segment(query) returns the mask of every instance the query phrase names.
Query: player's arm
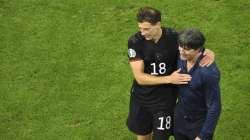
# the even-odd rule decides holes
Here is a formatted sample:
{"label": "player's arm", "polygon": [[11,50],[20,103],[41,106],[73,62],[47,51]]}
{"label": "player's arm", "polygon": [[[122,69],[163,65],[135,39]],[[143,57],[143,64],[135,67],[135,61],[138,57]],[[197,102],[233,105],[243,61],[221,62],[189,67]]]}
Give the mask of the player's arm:
{"label": "player's arm", "polygon": [[219,76],[217,75],[208,75],[210,76],[206,76],[206,82],[207,80],[205,96],[206,105],[208,109],[206,119],[200,133],[200,137],[201,139],[205,139],[207,137],[211,137],[214,132],[215,129],[218,121],[221,110],[221,102],[220,95],[219,80]]}
{"label": "player's arm", "polygon": [[215,55],[213,51],[208,49],[205,49],[204,53],[203,54],[204,56],[200,62],[200,66],[205,67],[203,66],[207,66],[207,67],[211,65],[214,61],[215,59]]}
{"label": "player's arm", "polygon": [[156,76],[145,73],[144,72],[144,61],[142,60],[138,60],[134,61],[130,61],[130,64],[134,77],[138,84],[143,85],[151,85],[168,84],[186,84],[191,80],[191,76],[187,74],[180,74],[179,71],[181,70],[178,70],[172,73],[171,75],[167,76]]}

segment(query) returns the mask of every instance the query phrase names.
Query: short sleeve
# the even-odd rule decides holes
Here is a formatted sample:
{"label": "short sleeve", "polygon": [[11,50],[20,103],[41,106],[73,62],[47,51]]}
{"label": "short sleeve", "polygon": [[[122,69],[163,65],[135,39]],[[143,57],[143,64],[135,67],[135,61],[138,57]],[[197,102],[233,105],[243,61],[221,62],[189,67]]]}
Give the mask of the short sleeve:
{"label": "short sleeve", "polygon": [[135,38],[136,37],[131,37],[128,41],[128,55],[129,61],[139,60],[143,60],[142,47],[143,49],[143,47],[140,42],[139,39]]}

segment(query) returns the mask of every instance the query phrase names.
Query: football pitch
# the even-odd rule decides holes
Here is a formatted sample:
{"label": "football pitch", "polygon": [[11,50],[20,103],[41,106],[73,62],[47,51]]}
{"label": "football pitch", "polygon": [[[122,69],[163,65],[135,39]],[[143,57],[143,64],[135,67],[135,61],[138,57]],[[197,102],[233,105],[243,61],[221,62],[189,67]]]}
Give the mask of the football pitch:
{"label": "football pitch", "polygon": [[134,135],[128,131],[125,124],[127,116],[130,93],[130,87],[133,80],[127,57],[127,38],[138,30],[135,15],[138,9],[143,6],[153,6],[162,12],[162,26],[174,28],[178,30],[193,27],[199,28],[205,35],[207,40],[205,47],[214,51],[216,55],[216,62],[221,72],[221,80],[222,112],[216,129],[215,140],[250,140],[250,134],[250,47],[250,0],[136,0],[12,0],[0,0],[0,140],[135,140]]}

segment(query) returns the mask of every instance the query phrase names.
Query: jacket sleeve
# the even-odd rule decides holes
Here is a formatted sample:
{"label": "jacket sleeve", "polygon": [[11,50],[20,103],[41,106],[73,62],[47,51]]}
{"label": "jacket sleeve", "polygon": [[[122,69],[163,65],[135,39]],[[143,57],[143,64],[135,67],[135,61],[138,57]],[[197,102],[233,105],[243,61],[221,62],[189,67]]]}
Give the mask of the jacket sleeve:
{"label": "jacket sleeve", "polygon": [[212,72],[214,73],[207,74],[205,75],[206,83],[205,99],[207,108],[208,109],[206,119],[200,132],[200,136],[202,140],[207,140],[205,139],[211,138],[214,132],[220,115],[221,109],[221,103],[220,90],[219,83],[220,77],[219,72]]}

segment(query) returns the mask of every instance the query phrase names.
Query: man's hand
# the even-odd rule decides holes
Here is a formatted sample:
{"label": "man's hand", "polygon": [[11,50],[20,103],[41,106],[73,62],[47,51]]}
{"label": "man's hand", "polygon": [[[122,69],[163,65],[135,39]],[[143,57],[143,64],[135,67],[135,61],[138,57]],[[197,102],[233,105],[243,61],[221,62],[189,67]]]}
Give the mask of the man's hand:
{"label": "man's hand", "polygon": [[168,77],[169,83],[176,84],[188,84],[189,81],[191,81],[191,76],[187,74],[183,74],[179,73],[181,69],[179,69],[175,71],[169,76]]}
{"label": "man's hand", "polygon": [[214,61],[215,60],[215,56],[214,52],[208,49],[205,49],[204,53],[203,54],[204,56],[201,60],[199,64],[201,65],[199,66],[205,67],[203,66],[207,66],[207,67],[211,65]]}
{"label": "man's hand", "polygon": [[194,139],[197,140],[201,140],[198,136]]}

